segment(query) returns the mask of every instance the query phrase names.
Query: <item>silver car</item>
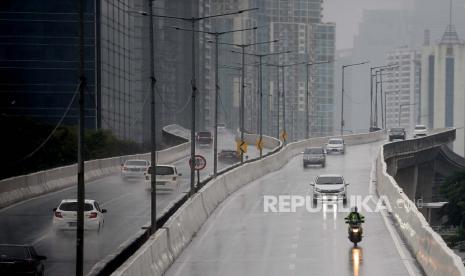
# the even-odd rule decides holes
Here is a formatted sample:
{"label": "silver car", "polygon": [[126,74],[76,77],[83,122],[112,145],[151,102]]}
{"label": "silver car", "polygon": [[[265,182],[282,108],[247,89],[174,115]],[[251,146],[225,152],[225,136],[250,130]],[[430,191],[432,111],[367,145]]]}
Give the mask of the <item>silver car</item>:
{"label": "silver car", "polygon": [[315,206],[319,200],[342,200],[344,205],[347,203],[347,187],[350,183],[345,182],[343,176],[335,174],[327,174],[321,175],[316,177],[315,181],[310,184],[313,188],[313,202]]}

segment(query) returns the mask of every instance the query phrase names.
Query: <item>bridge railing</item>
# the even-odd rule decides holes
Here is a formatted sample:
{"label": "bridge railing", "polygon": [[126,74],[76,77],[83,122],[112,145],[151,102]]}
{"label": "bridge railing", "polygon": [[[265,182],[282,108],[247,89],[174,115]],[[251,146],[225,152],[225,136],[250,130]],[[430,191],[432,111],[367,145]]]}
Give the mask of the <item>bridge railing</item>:
{"label": "bridge railing", "polygon": [[[69,187],[77,183],[77,164],[65,166],[52,169],[6,179],[0,180],[0,208],[41,195]],[[143,159],[150,160],[150,152],[143,154],[139,154],[85,161],[85,178],[86,182],[90,180],[116,173],[120,170],[120,166],[125,160],[132,159]],[[170,136],[183,143],[157,152],[157,160],[161,163],[171,163],[188,155],[189,154],[190,142],[181,136],[176,136],[180,133],[185,132],[182,127],[174,125],[168,125],[163,130],[163,136],[168,140]]]}
{"label": "bridge railing", "polygon": [[[144,244],[111,275],[123,275],[127,276],[138,275],[162,275],[187,246],[206,220],[212,214],[216,207],[230,195],[245,185],[265,175],[280,169],[292,158],[297,155],[307,147],[322,146],[332,137],[322,137],[291,143],[283,147],[280,142],[278,147],[260,159],[249,160],[243,164],[224,170],[218,177],[208,179],[194,196],[185,199],[182,205],[169,211],[167,223],[160,224],[156,233],[148,238]],[[385,131],[344,136],[347,145],[354,145],[373,142],[385,139]],[[116,261],[109,265],[105,265],[106,260],[96,265],[90,275],[109,275],[112,266],[116,265]],[[275,139],[270,137],[266,139]]]}
{"label": "bridge railing", "polygon": [[447,245],[441,237],[430,226],[422,214],[415,205],[403,191],[392,176],[388,174],[386,160],[392,157],[404,155],[407,153],[412,153],[434,147],[438,147],[442,143],[450,143],[450,137],[455,137],[455,130],[446,130],[446,131],[428,136],[424,138],[387,144],[383,146],[376,160],[376,171],[377,191],[379,196],[387,199],[386,206],[391,207],[390,211],[407,245],[427,275],[449,275],[454,276],[465,275],[465,269],[461,260]]}
{"label": "bridge railing", "polygon": [[417,152],[434,148],[446,144],[450,143],[455,140],[456,134],[455,129],[444,129],[444,130],[428,136],[416,139],[413,139],[402,141],[386,144],[384,147],[384,158],[388,159],[395,156],[406,155]]}

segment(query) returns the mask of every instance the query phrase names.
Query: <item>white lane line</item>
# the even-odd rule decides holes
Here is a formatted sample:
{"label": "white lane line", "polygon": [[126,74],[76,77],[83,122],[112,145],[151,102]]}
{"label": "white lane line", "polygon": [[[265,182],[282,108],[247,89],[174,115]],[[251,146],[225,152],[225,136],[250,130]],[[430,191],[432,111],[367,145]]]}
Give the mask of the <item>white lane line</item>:
{"label": "white lane line", "polygon": [[289,265],[289,270],[294,270],[296,265],[292,263],[290,264]]}
{"label": "white lane line", "polygon": [[[397,251],[407,271],[410,276],[414,276],[416,275],[413,268],[412,267],[411,263],[407,259],[406,255],[401,245],[399,238],[396,234],[395,230],[389,221],[386,213],[385,210],[381,210],[380,212],[383,219],[385,225],[393,241]],[[371,192],[372,185],[374,178],[375,180],[375,162],[377,161],[373,161],[371,170],[370,175],[370,194]],[[373,197],[372,196],[371,199],[376,206],[377,203]],[[373,195],[376,196],[375,192]]]}

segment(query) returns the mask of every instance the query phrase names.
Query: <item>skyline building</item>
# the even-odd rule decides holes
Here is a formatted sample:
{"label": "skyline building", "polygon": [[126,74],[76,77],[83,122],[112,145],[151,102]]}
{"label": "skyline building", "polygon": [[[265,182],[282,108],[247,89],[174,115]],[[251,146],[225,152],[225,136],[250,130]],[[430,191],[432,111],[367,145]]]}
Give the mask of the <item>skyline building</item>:
{"label": "skyline building", "polygon": [[465,44],[459,37],[454,25],[451,23],[447,26],[440,43],[423,47],[421,62],[422,67],[421,86],[421,122],[431,128],[437,128],[454,127],[457,129],[455,142],[453,144],[453,150],[464,157],[465,151],[465,135],[464,131],[465,117],[464,101],[465,97],[465,79],[459,76],[465,75]]}
{"label": "skyline building", "polygon": [[386,128],[399,127],[404,127],[407,131],[412,132],[415,126],[419,121],[420,97],[421,56],[420,52],[405,46],[387,53],[387,64],[392,65],[399,66],[383,72],[383,96],[386,102],[386,108],[385,112],[386,116]]}

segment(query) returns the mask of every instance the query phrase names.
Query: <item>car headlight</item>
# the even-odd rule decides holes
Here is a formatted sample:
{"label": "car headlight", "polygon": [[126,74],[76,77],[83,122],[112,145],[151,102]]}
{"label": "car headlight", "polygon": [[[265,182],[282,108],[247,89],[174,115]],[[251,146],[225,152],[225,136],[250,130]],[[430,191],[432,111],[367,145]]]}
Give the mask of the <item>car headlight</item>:
{"label": "car headlight", "polygon": [[353,228],[352,231],[354,233],[358,233],[359,232],[359,228]]}

